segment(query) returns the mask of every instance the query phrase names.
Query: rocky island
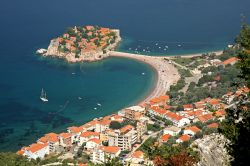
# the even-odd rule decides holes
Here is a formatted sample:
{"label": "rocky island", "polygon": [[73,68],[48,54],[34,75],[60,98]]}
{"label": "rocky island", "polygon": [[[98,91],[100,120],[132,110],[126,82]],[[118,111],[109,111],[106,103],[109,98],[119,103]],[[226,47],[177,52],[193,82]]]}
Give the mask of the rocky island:
{"label": "rocky island", "polygon": [[62,36],[61,36],[51,40],[50,44],[47,49],[41,49],[37,50],[37,53],[46,56],[50,56],[62,58],[66,59],[68,62],[93,61],[97,61],[109,56],[109,51],[114,50],[118,45],[121,40],[120,33],[119,29],[112,29],[95,26],[90,26],[78,27],[69,28]]}

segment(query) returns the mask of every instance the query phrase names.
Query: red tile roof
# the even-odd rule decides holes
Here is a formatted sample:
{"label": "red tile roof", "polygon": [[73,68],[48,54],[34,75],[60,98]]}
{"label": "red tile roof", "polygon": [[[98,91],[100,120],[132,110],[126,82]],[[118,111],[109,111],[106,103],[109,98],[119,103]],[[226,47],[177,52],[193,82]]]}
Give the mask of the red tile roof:
{"label": "red tile roof", "polygon": [[70,133],[62,133],[58,135],[64,139],[71,138],[72,134]]}
{"label": "red tile roof", "polygon": [[219,124],[217,123],[212,123],[206,126],[209,128],[218,128]]}
{"label": "red tile roof", "polygon": [[219,116],[217,117],[221,116],[224,116],[226,113],[224,109],[221,109],[215,112],[215,116]]}
{"label": "red tile roof", "polygon": [[34,153],[48,146],[48,143],[44,143],[46,144],[34,144],[30,145],[31,146],[25,149],[28,151],[32,151],[30,152]]}
{"label": "red tile roof", "polygon": [[97,132],[92,132],[86,131],[88,132],[84,132],[79,136],[84,137],[97,136],[98,136],[101,134]]}
{"label": "red tile roof", "polygon": [[160,140],[163,142],[169,141],[167,140],[169,139],[171,135],[167,134],[165,134],[161,136]]}
{"label": "red tile roof", "polygon": [[197,127],[196,126],[192,126],[190,127],[185,128],[185,130],[190,130],[194,132],[195,133],[202,131]]}
{"label": "red tile roof", "polygon": [[93,142],[97,144],[101,144],[102,141],[101,140],[96,138],[91,138],[93,139],[88,140],[88,142]]}
{"label": "red tile roof", "polygon": [[188,135],[183,135],[180,137],[178,138],[184,142],[189,140],[190,138],[190,136]]}
{"label": "red tile roof", "polygon": [[133,158],[143,158],[144,157],[144,153],[142,151],[138,150],[139,151],[135,151],[132,155]]}
{"label": "red tile roof", "polygon": [[212,114],[204,114],[206,115],[198,116],[198,118],[201,122],[205,122],[214,118]]}
{"label": "red tile roof", "polygon": [[100,146],[99,149],[107,153],[109,153],[116,154],[119,150],[120,152],[120,148],[116,146]]}
{"label": "red tile roof", "polygon": [[120,129],[121,134],[122,133],[124,133],[129,131],[133,129],[134,127],[131,125],[127,125],[123,127]]}
{"label": "red tile roof", "polygon": [[233,57],[231,58],[230,58],[222,62],[224,65],[228,65],[229,64],[234,63],[239,60],[237,59],[239,58]]}

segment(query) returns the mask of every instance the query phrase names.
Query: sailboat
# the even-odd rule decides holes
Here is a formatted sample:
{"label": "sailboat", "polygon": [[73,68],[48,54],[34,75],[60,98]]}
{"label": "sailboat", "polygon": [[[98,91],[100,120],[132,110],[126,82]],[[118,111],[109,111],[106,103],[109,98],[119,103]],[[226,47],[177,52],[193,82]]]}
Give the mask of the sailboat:
{"label": "sailboat", "polygon": [[46,92],[42,89],[40,99],[44,102],[48,102],[48,100],[46,96]]}

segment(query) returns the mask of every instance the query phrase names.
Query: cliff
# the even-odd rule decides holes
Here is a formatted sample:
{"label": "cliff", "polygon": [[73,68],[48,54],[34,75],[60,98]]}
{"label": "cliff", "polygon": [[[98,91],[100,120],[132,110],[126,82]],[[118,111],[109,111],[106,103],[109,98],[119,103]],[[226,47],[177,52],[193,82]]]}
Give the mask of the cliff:
{"label": "cliff", "polygon": [[225,166],[229,165],[230,157],[227,152],[224,146],[228,141],[224,136],[217,133],[215,134],[216,133],[213,134],[204,136],[202,139],[198,139],[194,141],[191,145],[194,149],[198,151],[200,155],[200,160],[197,166]]}

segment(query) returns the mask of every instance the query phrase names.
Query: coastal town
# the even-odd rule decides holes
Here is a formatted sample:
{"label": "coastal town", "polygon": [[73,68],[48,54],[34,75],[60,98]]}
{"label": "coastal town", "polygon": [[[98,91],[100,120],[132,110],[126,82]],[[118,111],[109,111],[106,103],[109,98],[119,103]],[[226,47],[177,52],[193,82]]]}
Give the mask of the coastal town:
{"label": "coastal town", "polygon": [[42,55],[46,57],[47,56],[51,56],[55,57],[62,58],[69,62],[94,61],[100,60],[108,56],[109,51],[114,50],[118,45],[121,40],[120,33],[119,29],[112,29],[95,26],[88,25],[83,27],[77,27],[69,28],[66,33],[59,37],[51,40],[50,44],[47,49],[41,49],[37,50],[37,53]]}
{"label": "coastal town", "polygon": [[[208,97],[197,101],[180,105],[175,105],[172,97],[168,94],[172,86],[176,85],[181,76],[179,67],[187,69],[173,58],[165,59],[161,56],[160,60],[156,57],[147,57],[139,55],[139,59],[154,66],[158,73],[158,82],[154,92],[142,102],[137,105],[128,107],[118,111],[118,113],[102,117],[96,118],[89,122],[80,126],[69,126],[66,131],[62,133],[49,133],[40,138],[34,143],[19,150],[17,154],[25,156],[30,159],[36,160],[39,158],[43,160],[52,156],[57,156],[61,160],[85,158],[78,161],[77,165],[100,164],[115,159],[119,160],[124,165],[132,165],[136,166],[143,165],[155,165],[155,160],[150,158],[147,151],[143,147],[148,140],[154,138],[154,146],[159,146],[166,144],[169,146],[180,146],[184,144],[188,144],[188,146],[194,145],[196,140],[212,133],[216,133],[221,121],[226,117],[226,109],[234,106],[237,98],[243,95],[247,96],[250,90],[244,86],[239,88],[234,91],[229,91],[217,98]],[[223,61],[215,60],[217,55],[215,55],[215,58],[207,60],[202,64],[204,68],[214,66],[223,68],[233,66],[237,63],[238,59],[234,57],[230,57]],[[193,77],[201,78],[201,65],[197,65],[194,69],[190,70]],[[161,61],[156,65],[152,65],[153,61]],[[167,73],[167,71],[173,71],[177,73]],[[163,70],[167,67],[173,70]],[[148,59],[146,58],[154,58],[157,60]],[[137,55],[132,57],[137,59]],[[55,162],[55,165],[61,163]],[[130,57],[126,53],[126,57]]]}

